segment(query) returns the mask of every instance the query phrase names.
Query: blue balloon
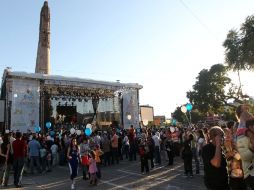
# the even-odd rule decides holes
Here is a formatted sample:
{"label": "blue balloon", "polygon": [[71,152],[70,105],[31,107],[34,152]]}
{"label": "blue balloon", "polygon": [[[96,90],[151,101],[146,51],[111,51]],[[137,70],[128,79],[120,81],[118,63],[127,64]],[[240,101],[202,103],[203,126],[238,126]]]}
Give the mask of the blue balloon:
{"label": "blue balloon", "polygon": [[35,132],[38,133],[41,131],[41,128],[38,126],[35,127]]}
{"label": "blue balloon", "polygon": [[54,131],[50,131],[50,135],[51,137],[55,135],[55,132]]}
{"label": "blue balloon", "polygon": [[85,134],[88,136],[89,136],[93,133],[92,132],[91,128],[86,128],[85,130]]}
{"label": "blue balloon", "polygon": [[176,125],[176,120],[174,118],[172,121],[173,126],[174,125]]}
{"label": "blue balloon", "polygon": [[189,104],[186,104],[186,109],[189,111],[191,111],[193,107],[191,103],[187,103]]}
{"label": "blue balloon", "polygon": [[47,122],[46,125],[47,128],[49,129],[51,126],[51,122]]}

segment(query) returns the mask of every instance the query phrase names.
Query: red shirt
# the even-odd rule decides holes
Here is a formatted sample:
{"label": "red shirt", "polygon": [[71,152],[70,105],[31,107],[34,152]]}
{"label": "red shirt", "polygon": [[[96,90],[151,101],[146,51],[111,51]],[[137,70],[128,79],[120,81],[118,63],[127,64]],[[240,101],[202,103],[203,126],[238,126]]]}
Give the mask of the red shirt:
{"label": "red shirt", "polygon": [[26,142],[24,140],[16,139],[12,144],[13,149],[13,153],[14,159],[20,158],[24,158],[26,155]]}

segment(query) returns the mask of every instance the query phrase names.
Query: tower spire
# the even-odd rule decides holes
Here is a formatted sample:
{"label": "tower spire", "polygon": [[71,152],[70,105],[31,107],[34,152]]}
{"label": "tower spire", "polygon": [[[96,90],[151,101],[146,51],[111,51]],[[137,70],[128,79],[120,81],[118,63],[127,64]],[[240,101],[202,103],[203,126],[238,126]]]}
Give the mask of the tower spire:
{"label": "tower spire", "polygon": [[50,10],[48,6],[48,1],[46,0],[41,10],[40,17],[39,37],[38,48],[37,53],[36,64],[35,73],[51,74],[50,73]]}

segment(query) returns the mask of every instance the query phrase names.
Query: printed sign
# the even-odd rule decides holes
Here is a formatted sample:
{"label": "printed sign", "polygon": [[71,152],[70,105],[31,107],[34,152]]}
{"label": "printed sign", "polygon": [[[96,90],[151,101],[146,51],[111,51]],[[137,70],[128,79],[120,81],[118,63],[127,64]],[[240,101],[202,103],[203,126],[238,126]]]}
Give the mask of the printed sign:
{"label": "printed sign", "polygon": [[15,130],[14,131],[18,130],[21,132],[27,132],[27,130],[29,130],[34,131],[35,127],[35,126],[39,126],[39,110],[40,94],[39,81],[19,79],[14,79],[13,81],[12,90],[12,94],[11,115],[11,130]]}

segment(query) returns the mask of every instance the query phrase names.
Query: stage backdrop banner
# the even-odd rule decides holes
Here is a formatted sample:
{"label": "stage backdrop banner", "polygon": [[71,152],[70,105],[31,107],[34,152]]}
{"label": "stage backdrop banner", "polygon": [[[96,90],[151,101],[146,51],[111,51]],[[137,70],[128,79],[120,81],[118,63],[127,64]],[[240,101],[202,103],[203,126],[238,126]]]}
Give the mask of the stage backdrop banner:
{"label": "stage backdrop banner", "polygon": [[12,96],[11,117],[11,130],[18,130],[21,132],[27,132],[27,130],[29,130],[34,131],[35,127],[35,126],[39,126],[39,112],[40,92],[39,81],[29,80],[19,79],[15,79],[13,80],[12,91]]}
{"label": "stage backdrop banner", "polygon": [[139,110],[138,99],[137,90],[132,90],[125,93],[123,93],[123,120],[124,128],[126,129],[130,128],[130,125],[133,125],[135,129],[139,127]]}

